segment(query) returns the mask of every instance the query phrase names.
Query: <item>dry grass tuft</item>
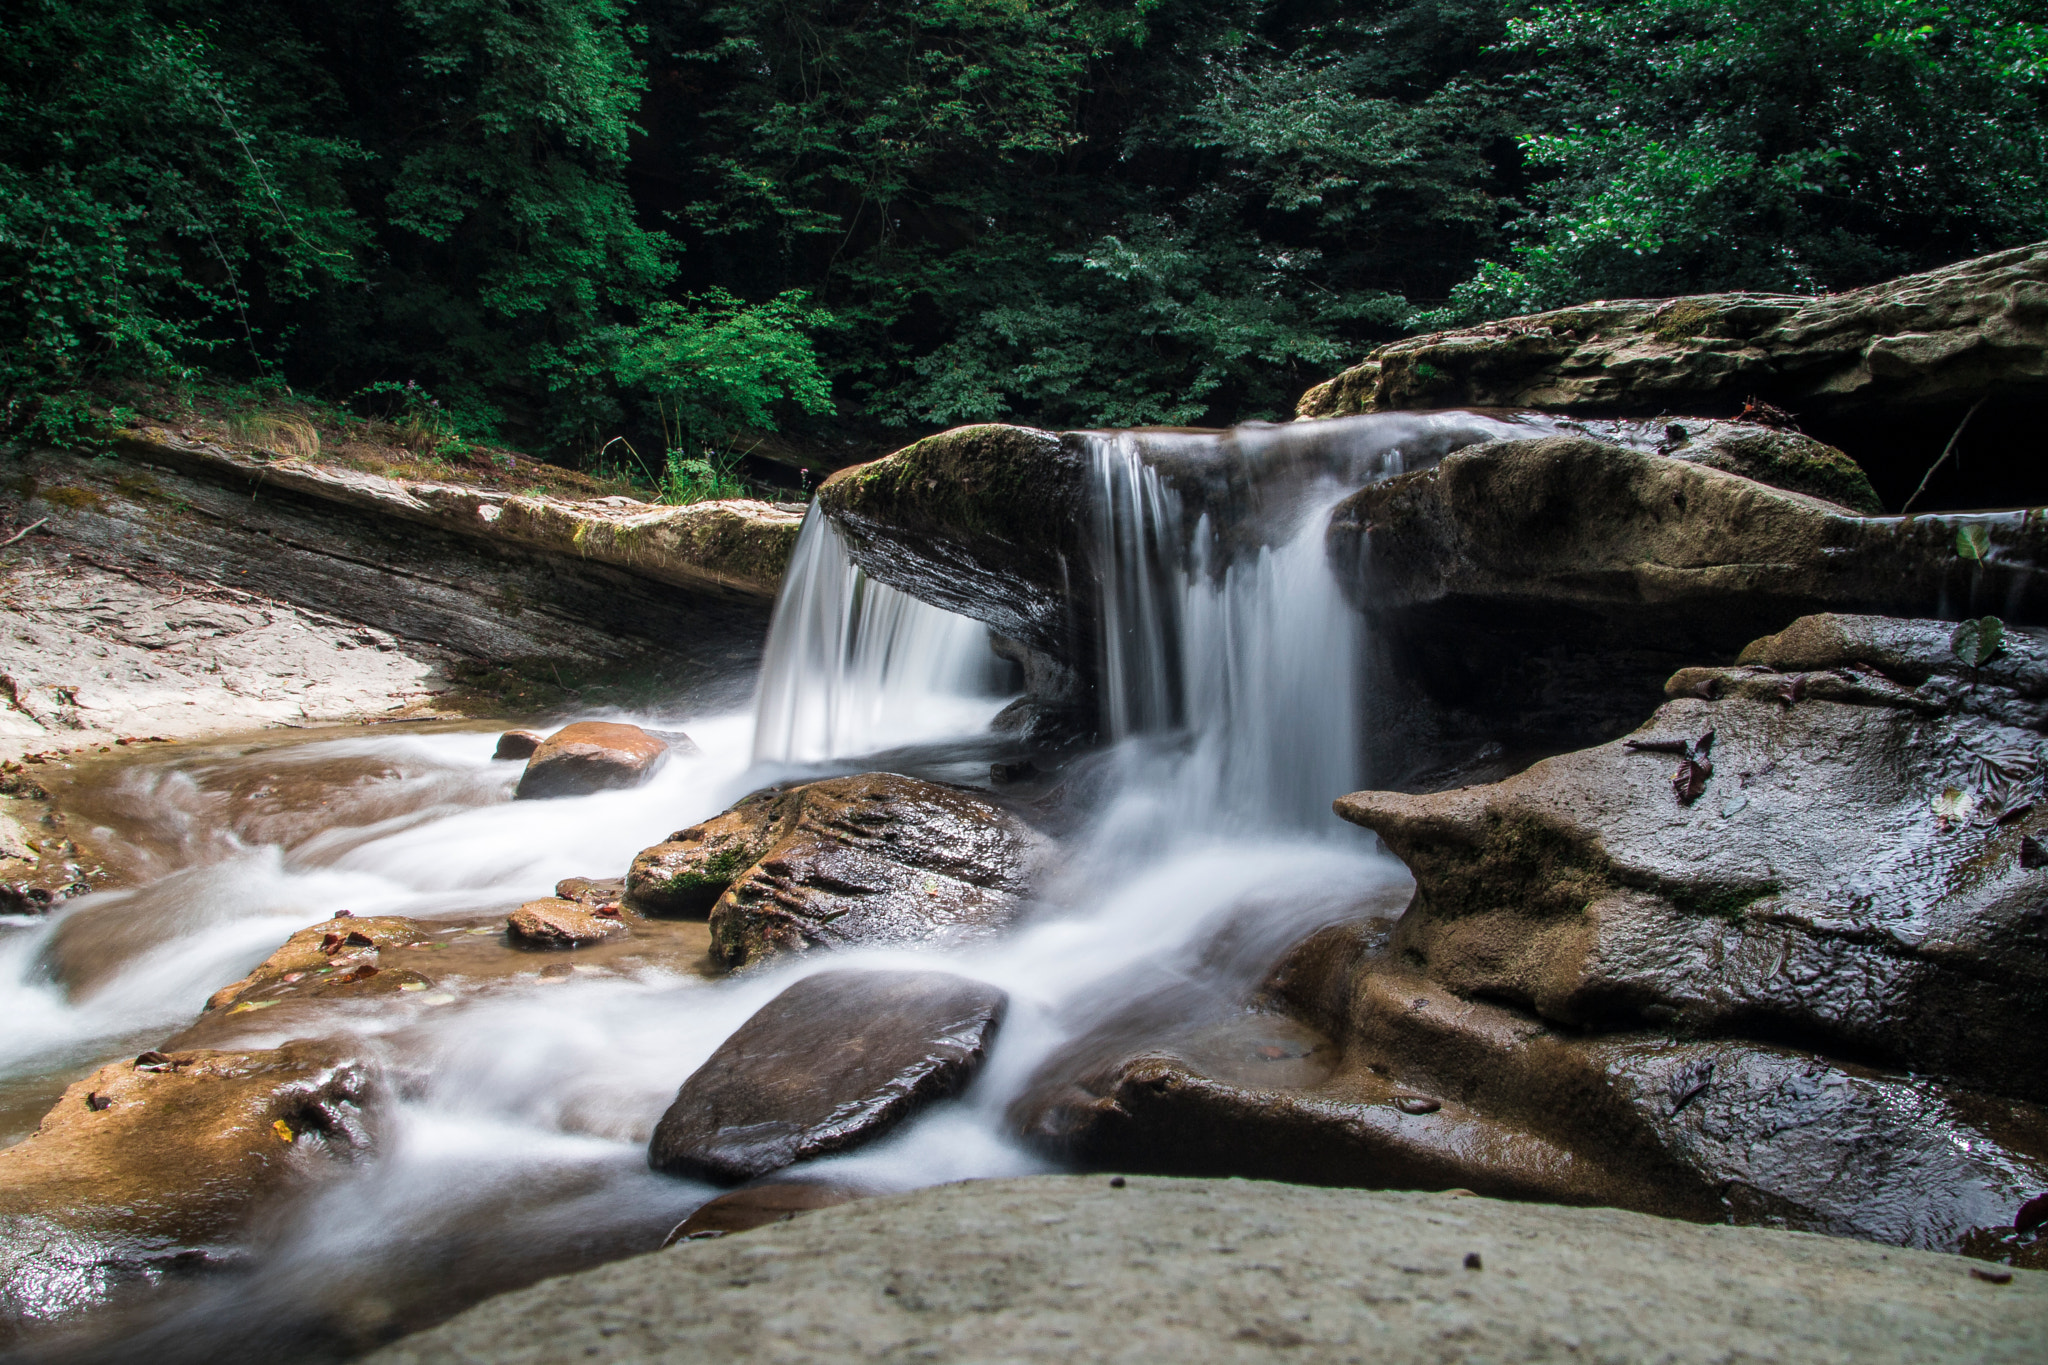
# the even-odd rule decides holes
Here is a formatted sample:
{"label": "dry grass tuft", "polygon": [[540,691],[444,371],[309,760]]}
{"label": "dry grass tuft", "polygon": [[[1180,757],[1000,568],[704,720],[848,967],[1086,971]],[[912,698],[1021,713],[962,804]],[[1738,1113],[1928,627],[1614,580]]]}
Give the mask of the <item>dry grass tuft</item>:
{"label": "dry grass tuft", "polygon": [[294,413],[260,412],[238,416],[230,419],[230,427],[236,440],[262,451],[281,456],[309,460],[318,456],[321,446],[320,434],[311,422]]}

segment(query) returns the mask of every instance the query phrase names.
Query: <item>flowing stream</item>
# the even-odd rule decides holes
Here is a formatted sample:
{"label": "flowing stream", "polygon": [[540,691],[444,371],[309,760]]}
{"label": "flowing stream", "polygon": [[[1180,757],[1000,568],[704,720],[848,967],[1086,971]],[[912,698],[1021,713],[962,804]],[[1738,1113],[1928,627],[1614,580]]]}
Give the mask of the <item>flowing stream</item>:
{"label": "flowing stream", "polygon": [[[1104,749],[1072,764],[1094,796],[1024,924],[999,943],[963,950],[859,950],[720,981],[680,967],[541,978],[538,963],[500,988],[391,1019],[349,1018],[407,1081],[376,1152],[260,1221],[248,1245],[220,1249],[223,1273],[181,1278],[88,1326],[91,1358],[170,1360],[342,1356],[500,1289],[652,1246],[712,1189],[648,1172],[644,1143],[675,1089],[747,1016],[799,975],[832,967],[934,964],[1002,986],[1012,1005],[977,1085],[874,1146],[816,1165],[879,1189],[1045,1169],[1010,1133],[1004,1111],[1047,1057],[1147,997],[1189,1009],[1234,1010],[1284,946],[1320,924],[1405,900],[1407,872],[1330,813],[1331,798],[1361,785],[1358,680],[1366,642],[1322,549],[1326,511],[1348,492],[1485,436],[1532,433],[1515,420],[1447,413],[1212,433],[1108,433],[1090,438],[1097,495],[1093,534],[1102,628]],[[296,930],[345,910],[459,924],[503,913],[568,876],[618,876],[638,850],[777,779],[882,768],[984,785],[1009,668],[991,653],[985,629],[867,579],[814,508],[783,586],[752,711],[621,717],[692,734],[702,752],[673,760],[644,788],[555,801],[509,803],[519,766],[490,759],[495,732],[364,730],[310,741],[274,736],[81,769],[66,804],[121,849],[137,885],[72,901],[47,922],[11,921],[0,942],[0,1142],[19,1140],[61,1087],[100,1062],[150,1046],[188,1024],[209,992],[239,977]]]}

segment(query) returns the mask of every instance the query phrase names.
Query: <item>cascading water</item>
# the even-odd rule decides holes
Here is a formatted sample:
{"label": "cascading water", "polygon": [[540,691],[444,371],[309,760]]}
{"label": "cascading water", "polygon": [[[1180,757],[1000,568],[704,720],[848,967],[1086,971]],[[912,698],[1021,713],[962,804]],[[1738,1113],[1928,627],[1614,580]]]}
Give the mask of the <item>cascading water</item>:
{"label": "cascading water", "polygon": [[753,756],[757,762],[807,763],[866,753],[934,737],[969,732],[985,724],[1002,704],[1000,662],[991,651],[986,626],[931,606],[868,577],[849,557],[841,533],[814,503],[805,519],[778,601],[764,657],[757,704]]}
{"label": "cascading water", "polygon": [[[1002,942],[951,951],[914,947],[814,955],[717,983],[656,966],[543,979],[536,967],[490,991],[391,1023],[354,1015],[345,1024],[414,1081],[392,1111],[377,1151],[269,1220],[237,1274],[194,1284],[90,1347],[98,1359],[209,1360],[289,1354],[305,1336],[362,1343],[494,1289],[642,1248],[713,1190],[647,1172],[645,1139],[679,1082],[753,1011],[800,974],[840,967],[940,965],[1007,990],[1010,1013],[977,1086],[876,1145],[822,1164],[881,1189],[1043,1168],[1014,1138],[1006,1111],[1050,1057],[1150,1000],[1175,1010],[1234,1010],[1284,946],[1319,925],[1405,896],[1406,872],[1329,814],[1329,800],[1357,785],[1359,629],[1323,556],[1323,513],[1349,490],[1435,458],[1447,447],[1530,428],[1487,416],[1372,418],[1216,434],[1132,433],[1091,437],[1098,500],[1093,531],[1110,784],[1029,916]],[[687,726],[702,752],[673,760],[647,788],[563,800],[506,804],[516,768],[491,762],[488,734],[372,735],[258,750],[195,751],[107,777],[130,814],[106,817],[151,848],[150,884],[73,901],[48,923],[14,924],[0,942],[0,1010],[36,1035],[0,1052],[0,1088],[43,1099],[90,1063],[161,1039],[291,932],[343,909],[424,919],[499,914],[569,875],[617,875],[636,850],[774,780],[890,748],[979,733],[1002,702],[985,629],[865,579],[830,522],[812,510],[778,605],[753,715],[671,715],[651,724]],[[303,804],[333,827],[293,833],[236,814],[235,795],[295,763],[312,774]],[[202,838],[176,822],[225,830]]]}
{"label": "cascading water", "polygon": [[[1102,713],[1110,740],[1175,734],[1188,746],[1174,778],[1176,824],[1206,829],[1215,822],[1277,830],[1334,832],[1330,800],[1362,785],[1359,713],[1362,620],[1346,602],[1324,555],[1324,524],[1333,505],[1363,485],[1433,463],[1449,450],[1485,439],[1531,434],[1529,421],[1454,414],[1392,414],[1298,427],[1246,427],[1222,434],[1124,432],[1092,436],[1095,559],[1100,582]],[[1188,497],[1176,480],[1203,503],[1189,521]]]}

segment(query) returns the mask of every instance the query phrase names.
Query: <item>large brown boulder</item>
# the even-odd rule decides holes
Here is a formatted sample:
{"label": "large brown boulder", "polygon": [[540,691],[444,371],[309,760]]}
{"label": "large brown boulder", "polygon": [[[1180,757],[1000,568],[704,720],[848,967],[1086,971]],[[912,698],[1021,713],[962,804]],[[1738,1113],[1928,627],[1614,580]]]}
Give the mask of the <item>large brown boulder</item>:
{"label": "large brown boulder", "polygon": [[634,725],[602,722],[578,722],[556,732],[533,751],[515,791],[515,799],[538,799],[585,795],[600,791],[637,787],[653,776],[669,757],[670,744]]}
{"label": "large brown boulder", "polygon": [[0,1152],[0,1344],[13,1332],[89,1309],[125,1285],[146,1283],[182,1266],[204,1265],[210,1248],[233,1236],[263,1199],[334,1164],[349,1161],[372,1146],[379,1085],[375,1072],[343,1043],[295,1041],[267,1051],[158,1051],[102,1067],[69,1088],[30,1138]]}
{"label": "large brown boulder", "polygon": [[1001,990],[969,979],[936,972],[831,971],[809,976],[784,991],[741,1026],[683,1086],[655,1130],[648,1154],[656,1170],[726,1184],[753,1179],[797,1162],[848,1149],[879,1138],[924,1105],[961,1091],[980,1068],[1007,999]]}
{"label": "large brown boulder", "polygon": [[1305,392],[1296,410],[1304,419],[1419,408],[1486,406],[1605,412],[1700,411],[1762,395],[1781,405],[1833,409],[1973,399],[1989,392],[2048,388],[2048,243],[2040,243],[1846,293],[1818,296],[1723,294],[1656,300],[1603,301],[1391,342],[1374,350],[1359,365]]}
{"label": "large brown boulder", "polygon": [[902,942],[955,943],[986,936],[1006,926],[1016,914],[1045,841],[1016,817],[970,792],[893,774],[877,772],[755,794],[715,819],[679,832],[637,857],[628,879],[630,904],[649,913],[691,914],[709,904],[714,956],[733,968],[753,964],[775,954],[814,948]]}

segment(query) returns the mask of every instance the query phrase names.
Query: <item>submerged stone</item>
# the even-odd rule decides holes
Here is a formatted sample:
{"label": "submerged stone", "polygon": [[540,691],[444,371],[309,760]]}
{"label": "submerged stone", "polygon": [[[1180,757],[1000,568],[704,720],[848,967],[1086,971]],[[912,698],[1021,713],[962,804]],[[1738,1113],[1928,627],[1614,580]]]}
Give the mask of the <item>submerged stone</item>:
{"label": "submerged stone", "polygon": [[727,1185],[753,1179],[798,1162],[852,1148],[881,1136],[928,1103],[962,1091],[978,1070],[1004,1010],[1005,993],[981,982],[938,972],[827,971],[808,977],[784,991],[741,1026],[681,1088],[655,1130],[649,1149],[650,1165],[663,1172]]}
{"label": "submerged stone", "polygon": [[609,916],[587,909],[573,901],[556,898],[545,898],[522,906],[508,917],[507,928],[512,940],[522,946],[536,948],[576,948],[598,943],[627,930],[615,909]]}
{"label": "submerged stone", "polygon": [[501,734],[494,749],[493,758],[499,760],[528,760],[546,740],[546,736],[536,730],[514,729]]}

